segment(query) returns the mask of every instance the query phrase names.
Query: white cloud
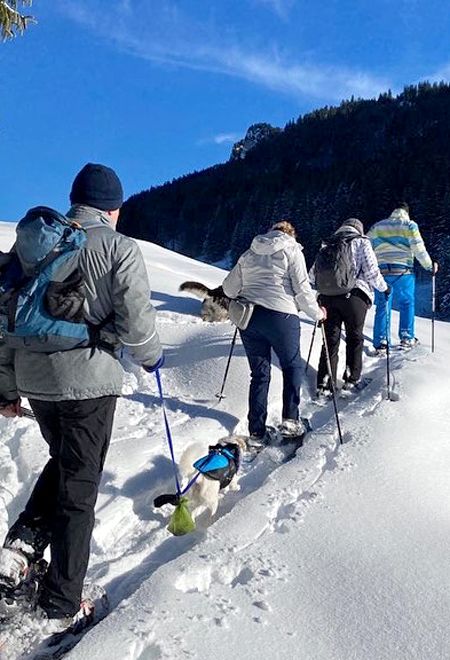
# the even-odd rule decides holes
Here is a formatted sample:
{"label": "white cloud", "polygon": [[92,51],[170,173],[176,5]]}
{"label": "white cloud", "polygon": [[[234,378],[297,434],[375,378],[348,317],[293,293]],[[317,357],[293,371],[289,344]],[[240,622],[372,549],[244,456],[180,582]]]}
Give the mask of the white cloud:
{"label": "white cloud", "polygon": [[243,39],[224,37],[211,21],[199,22],[181,13],[177,4],[172,0],[134,0],[132,12],[127,1],[109,2],[109,9],[102,11],[97,1],[93,7],[94,2],[67,0],[59,7],[69,18],[94,31],[97,35],[110,41],[128,53],[160,65],[170,65],[240,78],[265,87],[300,99],[306,96],[331,102],[335,102],[351,96],[372,97],[391,87],[390,81],[372,76],[368,73],[337,66],[323,66],[308,63],[302,64],[291,63],[288,57],[280,55],[274,48],[260,51],[243,46]]}
{"label": "white cloud", "polygon": [[219,134],[215,136],[212,138],[214,143],[220,145],[226,143],[233,143],[240,138],[238,137],[240,136],[234,133],[225,133],[223,134]]}
{"label": "white cloud", "polygon": [[220,133],[210,137],[200,139],[198,142],[199,145],[208,144],[215,144],[219,145],[226,144],[233,144],[242,137],[242,136],[237,133]]}

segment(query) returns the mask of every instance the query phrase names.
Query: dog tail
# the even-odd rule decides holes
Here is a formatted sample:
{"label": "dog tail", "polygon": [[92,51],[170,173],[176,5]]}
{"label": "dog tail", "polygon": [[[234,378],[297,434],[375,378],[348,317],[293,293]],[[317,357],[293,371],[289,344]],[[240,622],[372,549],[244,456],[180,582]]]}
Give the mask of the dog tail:
{"label": "dog tail", "polygon": [[179,287],[179,291],[185,291],[203,300],[207,297],[211,295],[211,290],[203,284],[198,282],[187,281],[182,283]]}

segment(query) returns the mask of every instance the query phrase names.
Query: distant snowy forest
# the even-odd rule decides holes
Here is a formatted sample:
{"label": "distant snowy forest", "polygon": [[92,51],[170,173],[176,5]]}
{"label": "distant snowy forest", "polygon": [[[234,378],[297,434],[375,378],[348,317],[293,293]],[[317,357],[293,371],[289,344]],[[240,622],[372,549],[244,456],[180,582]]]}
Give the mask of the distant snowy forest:
{"label": "distant snowy forest", "polygon": [[[412,218],[417,221],[432,258],[440,262],[441,268],[437,283],[439,318],[450,319],[450,135],[448,118],[450,114],[450,85],[422,83],[407,87],[396,97],[388,92],[373,100],[349,100],[336,107],[324,107],[288,123],[282,131],[266,131],[262,140],[242,157],[180,178],[164,185],[137,194],[126,200],[121,213],[120,230],[131,236],[148,240],[210,263],[222,262],[231,265],[249,244],[253,236],[280,218],[290,219],[297,228],[307,261],[311,263],[322,238],[333,231],[346,217],[355,216],[363,220],[367,228],[390,213],[396,202],[403,200],[409,202]],[[419,268],[419,289],[428,290],[430,276]]]}

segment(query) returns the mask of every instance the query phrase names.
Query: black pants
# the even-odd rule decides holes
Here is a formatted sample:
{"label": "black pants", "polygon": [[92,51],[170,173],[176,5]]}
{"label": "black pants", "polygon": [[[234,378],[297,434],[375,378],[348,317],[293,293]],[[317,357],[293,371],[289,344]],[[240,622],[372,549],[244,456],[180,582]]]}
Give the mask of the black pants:
{"label": "black pants", "polygon": [[75,614],[79,608],[84,578],[87,570],[91,537],[94,524],[94,511],[100,478],[110,439],[116,402],[116,396],[107,396],[95,399],[61,402],[29,400],[43,436],[49,446],[50,458],[38,479],[24,511],[8,533],[7,539],[20,538],[27,542],[35,540],[37,555],[42,554],[45,545],[50,544],[51,562],[43,582],[39,602],[51,617],[56,617]]}
{"label": "black pants", "polygon": [[[370,305],[370,301],[366,295],[358,289],[354,289],[348,296],[343,295],[337,296],[320,296],[320,302],[327,310],[327,317],[324,326],[330,354],[330,358],[333,381],[336,385],[339,346],[341,334],[342,322],[346,332],[346,366],[344,370],[344,380],[355,383],[361,379],[363,343],[364,343],[363,331],[366,315]],[[323,346],[317,376],[317,387],[322,386],[328,373],[327,368],[325,350]]]}

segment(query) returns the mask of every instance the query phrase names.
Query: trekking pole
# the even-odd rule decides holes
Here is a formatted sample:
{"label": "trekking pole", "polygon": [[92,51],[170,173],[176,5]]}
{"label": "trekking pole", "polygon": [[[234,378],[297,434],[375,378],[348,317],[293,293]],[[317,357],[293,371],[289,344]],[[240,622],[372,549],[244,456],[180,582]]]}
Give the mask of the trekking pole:
{"label": "trekking pole", "polygon": [[319,322],[322,330],[322,335],[326,358],[327,368],[330,384],[335,415],[340,445],[344,444],[343,443],[343,439],[339,418],[336,400],[336,395],[334,382],[332,374],[331,362],[324,324],[323,322]]}
{"label": "trekking pole", "polygon": [[[386,309],[386,358],[387,380],[387,399],[390,400],[391,396],[390,387],[390,343],[388,335],[388,326],[389,328],[387,311]],[[387,307],[387,300],[386,305]]]}
{"label": "trekking pole", "polygon": [[387,400],[394,401],[399,401],[399,395],[391,390],[390,385],[390,347],[389,324],[389,317],[387,311],[388,301],[386,298],[386,360],[387,382],[387,391],[386,396]]}
{"label": "trekking pole", "polygon": [[223,394],[227,378],[231,360],[233,353],[236,341],[238,330],[238,328],[236,327],[231,344],[227,363],[222,384],[220,392],[215,395],[219,399],[219,403],[226,396]]}
{"label": "trekking pole", "polygon": [[431,343],[432,353],[434,353],[435,347],[435,313],[436,291],[435,287],[436,277],[436,264],[433,263],[432,280],[432,305],[431,328]]}
{"label": "trekking pole", "polygon": [[310,359],[314,342],[316,332],[318,324],[316,320],[314,327],[311,340],[307,359],[305,367],[305,375],[307,372],[309,367]]}

